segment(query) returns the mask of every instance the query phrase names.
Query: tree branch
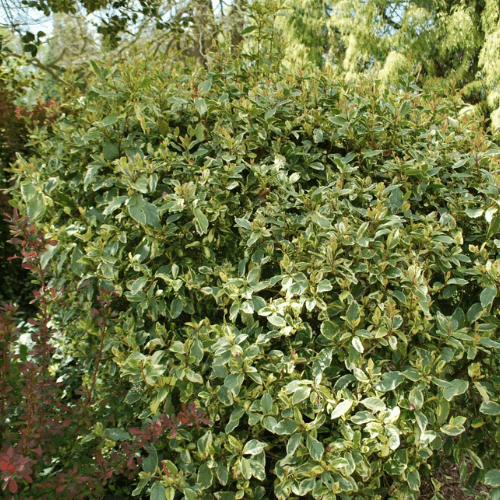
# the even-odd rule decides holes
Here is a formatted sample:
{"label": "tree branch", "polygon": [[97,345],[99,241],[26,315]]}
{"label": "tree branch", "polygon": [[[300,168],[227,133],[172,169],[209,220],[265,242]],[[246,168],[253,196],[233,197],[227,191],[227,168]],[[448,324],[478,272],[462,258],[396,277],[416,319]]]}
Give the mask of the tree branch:
{"label": "tree branch", "polygon": [[378,11],[382,18],[388,25],[397,30],[401,30],[401,24],[400,24],[396,22],[387,15],[385,8],[379,5],[378,7]]}
{"label": "tree branch", "polygon": [[[60,77],[54,72],[58,71],[63,71],[65,69],[52,63],[50,64],[45,64],[41,62],[38,58],[31,58],[27,62],[48,73],[55,79],[58,81],[62,81]],[[24,56],[11,52],[8,57],[13,57],[21,60]]]}

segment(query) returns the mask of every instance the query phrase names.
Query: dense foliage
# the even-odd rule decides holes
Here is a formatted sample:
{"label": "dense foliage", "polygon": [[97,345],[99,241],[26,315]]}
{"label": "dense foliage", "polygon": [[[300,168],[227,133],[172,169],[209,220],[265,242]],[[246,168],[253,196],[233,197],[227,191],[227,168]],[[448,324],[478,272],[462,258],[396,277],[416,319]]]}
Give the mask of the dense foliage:
{"label": "dense foliage", "polygon": [[[29,128],[48,124],[58,113],[56,104],[53,100],[47,103],[40,101],[31,109],[16,104],[16,89],[7,83],[11,74],[0,74],[0,214],[6,212],[12,215],[12,208],[9,204],[9,197],[2,191],[8,187],[8,175],[5,171],[16,159],[16,153],[27,155],[29,151]],[[24,270],[19,262],[8,262],[7,258],[13,253],[14,247],[9,243],[10,233],[8,225],[1,216],[0,225],[0,274],[2,278],[2,286],[0,290],[0,301],[14,299],[24,311],[34,313],[36,308],[30,306],[34,286],[31,282],[32,277],[28,271]]]}
{"label": "dense foliage", "polygon": [[[166,61],[139,56],[124,64],[93,65],[96,77],[85,96],[74,96],[68,106],[75,111],[31,136],[36,155],[18,161],[13,170],[13,203],[54,245],[41,257],[40,268],[47,267],[46,309],[54,314],[57,348],[50,370],[60,381],[79,380],[87,389],[85,401],[104,417],[89,427],[80,444],[97,444],[101,458],[157,427],[156,442],[147,446],[134,495],[150,491],[152,499],[281,499],[301,497],[325,499],[417,499],[422,474],[431,473],[445,454],[460,465],[463,479],[467,480],[463,456],[469,456],[476,468],[471,480],[500,487],[500,471],[495,463],[499,442],[498,314],[500,202],[499,148],[484,135],[478,122],[458,117],[463,101],[426,92],[403,78],[391,89],[374,80],[345,81],[328,70],[307,75],[287,72],[274,62],[230,63],[222,52],[211,71],[173,68]],[[54,474],[69,461],[70,452],[66,458],[47,474]],[[35,463],[33,479],[42,472]],[[18,483],[32,493],[27,481]],[[90,466],[89,456],[78,456]],[[111,428],[109,414],[117,416]]]}

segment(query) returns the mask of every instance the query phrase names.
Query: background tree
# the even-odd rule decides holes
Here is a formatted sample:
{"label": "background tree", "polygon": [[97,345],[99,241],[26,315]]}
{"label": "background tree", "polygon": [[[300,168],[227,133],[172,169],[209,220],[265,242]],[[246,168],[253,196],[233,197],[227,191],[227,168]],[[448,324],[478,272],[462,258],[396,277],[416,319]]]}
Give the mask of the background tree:
{"label": "background tree", "polygon": [[452,0],[335,0],[331,1],[315,0],[285,0],[284,8],[292,13],[285,24],[287,36],[303,45],[310,59],[319,65],[332,64],[352,76],[373,69],[380,69],[382,78],[396,81],[399,70],[412,71],[422,77],[438,78],[444,81],[455,80],[469,106],[464,112],[470,113],[491,114],[493,128],[500,127],[499,97],[497,84],[500,73],[499,3],[495,0],[456,1]]}

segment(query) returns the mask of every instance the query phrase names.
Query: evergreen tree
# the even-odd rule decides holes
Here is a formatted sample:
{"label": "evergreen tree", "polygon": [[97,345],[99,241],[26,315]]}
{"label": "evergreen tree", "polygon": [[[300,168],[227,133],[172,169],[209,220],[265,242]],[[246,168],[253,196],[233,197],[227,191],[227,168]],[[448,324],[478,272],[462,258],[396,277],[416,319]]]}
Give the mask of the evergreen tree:
{"label": "evergreen tree", "polygon": [[400,70],[411,71],[423,77],[439,78],[447,82],[454,80],[465,98],[471,105],[466,112],[480,113],[491,112],[493,128],[500,128],[500,96],[497,85],[500,74],[500,14],[500,6],[498,0],[473,0],[469,1],[443,0],[285,0],[284,8],[292,13],[284,25],[287,36],[303,45],[311,60],[320,65],[325,63],[334,65],[351,76],[373,69],[381,69],[380,75],[383,79],[391,81],[397,79]]}

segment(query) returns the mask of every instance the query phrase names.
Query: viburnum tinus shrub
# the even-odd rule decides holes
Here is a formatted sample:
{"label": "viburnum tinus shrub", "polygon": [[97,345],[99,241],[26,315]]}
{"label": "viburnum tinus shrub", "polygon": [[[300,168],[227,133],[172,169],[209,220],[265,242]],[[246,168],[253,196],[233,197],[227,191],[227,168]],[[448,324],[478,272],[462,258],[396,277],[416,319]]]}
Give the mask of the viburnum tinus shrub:
{"label": "viburnum tinus shrub", "polygon": [[[207,424],[178,429],[176,435],[164,434],[148,450],[134,495],[146,490],[155,499],[194,498],[226,500],[272,498],[417,499],[422,475],[432,475],[445,456],[458,465],[464,482],[500,486],[498,457],[500,404],[498,367],[500,149],[482,131],[481,124],[458,116],[462,103],[457,95],[446,98],[425,92],[405,79],[386,89],[377,80],[345,81],[330,71],[294,75],[277,65],[256,70],[249,64],[218,58],[210,70],[171,69],[163,59],[144,56],[122,63],[94,64],[95,79],[87,95],[70,103],[80,112],[39,133],[34,158],[19,160],[13,170],[17,185],[11,191],[16,207],[34,219],[46,235],[59,243],[43,255],[53,287],[74,287],[56,307],[62,352],[85,363],[103,346],[94,385],[96,408],[109,392],[125,390],[131,416],[147,426],[191,400],[206,413]],[[116,293],[110,304],[117,321],[100,343],[91,326],[91,313],[100,286]],[[128,440],[129,422],[117,412],[119,432],[94,425],[84,439]],[[467,477],[466,457],[475,465],[472,475]]]}

